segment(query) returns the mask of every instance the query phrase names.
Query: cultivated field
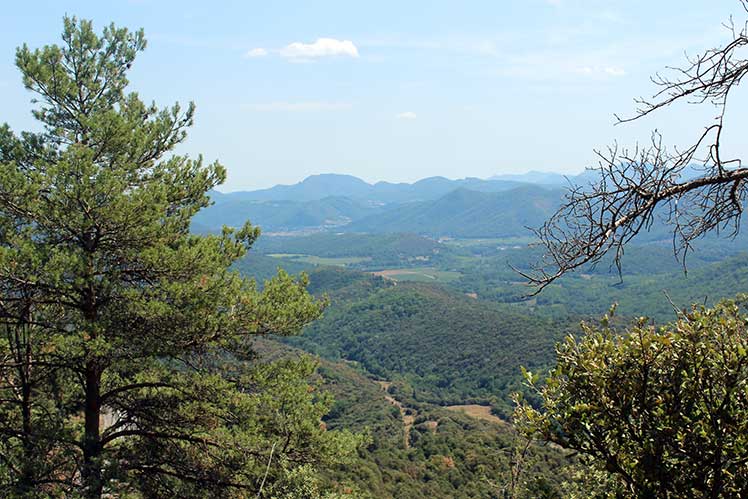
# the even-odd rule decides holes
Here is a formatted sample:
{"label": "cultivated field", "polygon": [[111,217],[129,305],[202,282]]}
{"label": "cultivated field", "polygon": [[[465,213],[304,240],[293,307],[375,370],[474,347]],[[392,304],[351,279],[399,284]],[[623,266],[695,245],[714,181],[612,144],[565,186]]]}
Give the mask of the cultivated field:
{"label": "cultivated field", "polygon": [[439,270],[431,267],[425,267],[421,268],[391,269],[373,272],[373,274],[397,281],[430,282],[449,282],[460,278],[462,274],[460,272]]}
{"label": "cultivated field", "polygon": [[371,257],[320,257],[312,255],[279,253],[268,254],[268,256],[275,258],[290,260],[297,262],[315,265],[338,266],[343,267],[360,263],[371,261]]}

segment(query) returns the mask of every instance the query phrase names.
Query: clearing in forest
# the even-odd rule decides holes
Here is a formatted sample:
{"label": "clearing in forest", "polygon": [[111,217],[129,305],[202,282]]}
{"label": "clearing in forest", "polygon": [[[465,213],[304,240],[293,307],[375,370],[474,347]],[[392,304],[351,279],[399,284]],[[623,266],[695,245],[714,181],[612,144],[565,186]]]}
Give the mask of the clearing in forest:
{"label": "clearing in forest", "polygon": [[390,269],[373,272],[371,273],[394,281],[436,282],[448,282],[453,281],[461,277],[462,273],[455,271],[440,270],[430,267],[425,267],[421,268]]}
{"label": "clearing in forest", "polygon": [[491,406],[486,406],[475,404],[468,404],[464,405],[456,405],[446,406],[445,408],[449,410],[463,413],[474,418],[499,424],[505,424],[504,420],[491,413]]}

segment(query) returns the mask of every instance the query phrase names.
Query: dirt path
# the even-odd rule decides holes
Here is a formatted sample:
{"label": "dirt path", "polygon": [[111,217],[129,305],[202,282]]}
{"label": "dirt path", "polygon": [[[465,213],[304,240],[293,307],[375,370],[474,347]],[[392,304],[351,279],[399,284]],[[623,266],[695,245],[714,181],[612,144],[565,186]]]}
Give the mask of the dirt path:
{"label": "dirt path", "polygon": [[385,393],[385,399],[392,405],[398,408],[403,422],[404,430],[404,445],[406,449],[410,449],[410,433],[415,421],[417,413],[413,409],[407,408],[399,401],[389,395],[388,390],[392,383],[388,381],[377,381],[377,382]]}

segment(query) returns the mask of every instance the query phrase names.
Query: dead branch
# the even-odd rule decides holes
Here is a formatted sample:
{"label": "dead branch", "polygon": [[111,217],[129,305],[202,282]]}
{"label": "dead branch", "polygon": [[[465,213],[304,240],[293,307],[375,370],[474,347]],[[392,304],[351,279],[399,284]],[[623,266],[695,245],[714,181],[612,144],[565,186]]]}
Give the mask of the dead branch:
{"label": "dead branch", "polygon": [[[565,274],[583,266],[597,264],[606,254],[612,254],[620,275],[625,246],[641,232],[649,230],[658,217],[672,228],[673,250],[686,270],[686,258],[695,240],[710,232],[738,234],[747,191],[748,168],[743,167],[740,159],[725,159],[721,142],[729,96],[748,72],[748,61],[741,52],[748,46],[748,23],[738,29],[731,18],[726,26],[731,34],[731,40],[722,46],[708,50],[695,57],[688,57],[684,68],[667,68],[666,74],[656,74],[651,80],[659,89],[651,99],[636,99],[638,107],[634,115],[627,118],[616,117],[620,124],[643,118],[678,101],[713,106],[717,111],[715,119],[706,125],[691,145],[670,151],[664,146],[661,134],[655,130],[648,145],[625,149],[615,144],[604,151],[596,151],[600,163],[594,169],[596,180],[585,186],[572,185],[559,209],[535,234],[546,248],[546,255],[528,272],[517,271],[536,287],[535,294]],[[748,13],[748,0],[740,0],[742,8]]]}

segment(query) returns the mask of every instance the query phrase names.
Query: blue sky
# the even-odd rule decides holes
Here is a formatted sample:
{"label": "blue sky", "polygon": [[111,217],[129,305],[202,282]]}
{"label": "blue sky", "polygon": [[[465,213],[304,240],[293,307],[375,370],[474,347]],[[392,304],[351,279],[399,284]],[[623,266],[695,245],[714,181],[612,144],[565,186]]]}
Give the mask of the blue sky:
{"label": "blue sky", "polygon": [[[410,181],[434,175],[456,178],[538,170],[574,173],[594,163],[593,150],[617,140],[626,145],[648,138],[650,129],[660,128],[668,144],[684,143],[695,136],[712,110],[675,107],[648,120],[625,126],[613,126],[613,113],[627,114],[635,109],[632,98],[653,93],[648,77],[665,66],[681,64],[684,50],[693,53],[726,40],[728,34],[720,25],[732,13],[740,15],[738,0],[680,1],[607,0],[421,1],[217,1],[118,0],[114,1],[13,1],[4,5],[0,47],[0,119],[18,130],[32,128],[30,96],[23,88],[13,61],[15,47],[25,42],[33,47],[58,42],[64,13],[93,20],[99,28],[108,23],[145,29],[148,45],[131,72],[132,89],[162,105],[193,100],[197,105],[197,122],[181,152],[220,160],[228,169],[230,178],[222,190],[254,189],[280,183],[294,183],[311,174],[329,172],[354,174],[367,180]],[[733,110],[726,145],[740,153],[746,126]],[[730,106],[746,109],[740,95]]]}

